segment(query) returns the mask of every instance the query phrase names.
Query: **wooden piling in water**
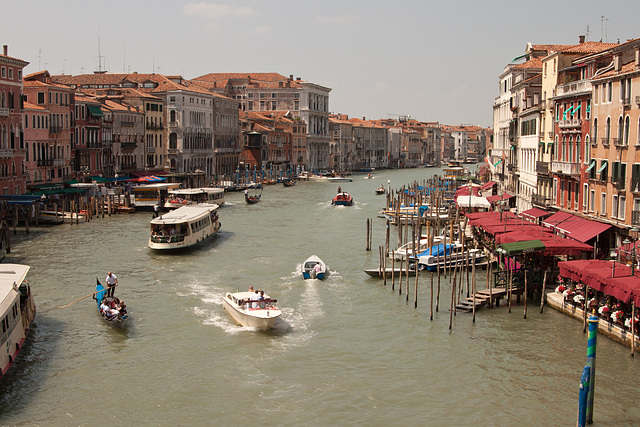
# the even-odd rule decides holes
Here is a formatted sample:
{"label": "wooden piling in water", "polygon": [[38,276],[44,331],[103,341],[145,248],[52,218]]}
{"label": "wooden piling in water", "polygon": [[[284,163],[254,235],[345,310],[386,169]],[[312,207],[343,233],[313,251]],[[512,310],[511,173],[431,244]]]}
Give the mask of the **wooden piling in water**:
{"label": "wooden piling in water", "polygon": [[366,241],[365,250],[368,251],[370,250],[369,243],[369,238],[370,228],[369,224],[370,220],[368,217],[366,220]]}
{"label": "wooden piling in water", "polygon": [[[549,271],[545,270],[543,274],[543,282],[542,287],[541,298],[540,313],[543,313],[543,310],[546,297],[546,290],[547,276]],[[587,294],[585,291],[585,295]]]}
{"label": "wooden piling in water", "polygon": [[524,272],[524,313],[523,318],[526,319],[527,317],[527,293],[528,291],[527,270],[525,267]]}

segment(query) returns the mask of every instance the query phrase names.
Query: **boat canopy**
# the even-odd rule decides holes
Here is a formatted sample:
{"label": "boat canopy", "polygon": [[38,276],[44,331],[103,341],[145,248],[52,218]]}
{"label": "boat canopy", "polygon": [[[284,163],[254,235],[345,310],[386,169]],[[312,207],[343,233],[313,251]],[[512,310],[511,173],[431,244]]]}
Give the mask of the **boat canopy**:
{"label": "boat canopy", "polygon": [[436,256],[441,256],[445,255],[445,250],[448,255],[454,247],[456,245],[452,244],[438,244],[440,245],[435,245],[431,247],[423,252],[419,254],[420,257],[429,255]]}

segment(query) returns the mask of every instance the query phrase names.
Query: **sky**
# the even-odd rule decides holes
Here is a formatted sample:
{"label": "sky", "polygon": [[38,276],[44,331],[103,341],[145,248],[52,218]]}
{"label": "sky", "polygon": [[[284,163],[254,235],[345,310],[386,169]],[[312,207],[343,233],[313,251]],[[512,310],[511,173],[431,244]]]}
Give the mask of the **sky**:
{"label": "sky", "polygon": [[367,119],[391,118],[406,116],[418,120],[452,125],[469,124],[492,127],[492,105],[498,94],[498,79],[507,64],[524,53],[527,44],[577,44],[580,35],[586,35],[589,41],[621,42],[640,37],[640,0],[540,0],[533,2],[490,0],[398,0],[394,1],[366,0],[247,0],[243,1],[121,0],[102,1],[86,0],[22,0],[0,3],[0,44],[8,46],[8,55],[29,62],[24,75],[47,69],[52,74],[79,74],[102,70],[114,73],[132,72],[177,75],[190,79],[209,73],[241,72],[245,73],[274,72],[330,88],[329,111]]}

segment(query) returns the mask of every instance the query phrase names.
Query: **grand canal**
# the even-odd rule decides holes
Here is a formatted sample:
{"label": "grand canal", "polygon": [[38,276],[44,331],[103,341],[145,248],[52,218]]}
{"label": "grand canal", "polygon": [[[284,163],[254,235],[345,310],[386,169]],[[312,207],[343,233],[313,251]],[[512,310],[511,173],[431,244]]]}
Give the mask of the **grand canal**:
{"label": "grand canal", "polygon": [[[30,264],[29,278],[38,309],[34,330],[21,356],[0,384],[0,425],[116,425],[280,425],[284,426],[367,425],[575,425],[580,374],[586,361],[586,337],[579,322],[547,308],[543,314],[530,306],[526,320],[521,306],[480,310],[474,325],[470,314],[458,313],[449,331],[449,282],[444,280],[439,312],[429,321],[429,276],[425,273],[419,277],[418,307],[414,309],[412,285],[410,301],[361,271],[378,265],[377,246],[384,241],[384,220],[375,217],[384,200],[373,192],[383,182],[396,187],[431,175],[433,168],[375,172],[373,181],[356,174],[352,183],[340,183],[356,199],[353,207],[331,207],[330,202],[338,185],[324,182],[301,182],[296,187],[271,186],[264,189],[261,204],[246,206],[240,193],[227,194],[227,204],[219,210],[223,230],[204,246],[178,255],[156,254],[146,247],[151,213],[121,214],[79,225],[32,229],[28,237],[17,235],[6,261]],[[598,343],[594,425],[640,425],[640,360],[631,358],[628,349],[600,335]],[[221,308],[223,293],[251,286],[262,288],[278,300],[285,313],[275,332],[261,333],[236,326]],[[103,279],[109,269],[119,276],[117,294],[127,302],[132,317],[127,331],[113,330],[100,320],[91,297],[63,309],[57,308],[92,292],[96,277]],[[330,266],[331,274],[325,282],[303,281],[296,268],[310,254],[317,254]],[[373,218],[373,251],[365,251],[366,218]],[[485,270],[477,274],[477,288],[485,287]]]}

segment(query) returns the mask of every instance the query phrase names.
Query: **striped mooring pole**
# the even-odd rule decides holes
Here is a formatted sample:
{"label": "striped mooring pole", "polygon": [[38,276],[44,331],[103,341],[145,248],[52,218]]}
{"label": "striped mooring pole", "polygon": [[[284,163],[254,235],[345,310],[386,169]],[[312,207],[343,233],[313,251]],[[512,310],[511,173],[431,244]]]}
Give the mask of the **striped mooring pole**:
{"label": "striped mooring pole", "polygon": [[592,314],[588,320],[588,332],[587,355],[587,364],[590,368],[590,374],[589,389],[587,398],[586,421],[587,424],[593,424],[593,412],[594,396],[596,373],[596,354],[597,338],[598,318]]}

